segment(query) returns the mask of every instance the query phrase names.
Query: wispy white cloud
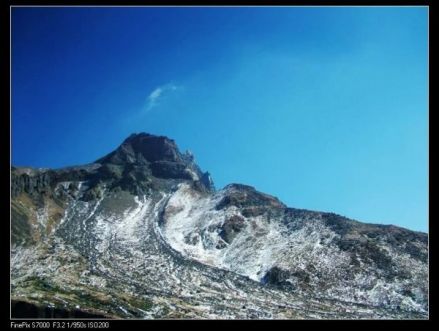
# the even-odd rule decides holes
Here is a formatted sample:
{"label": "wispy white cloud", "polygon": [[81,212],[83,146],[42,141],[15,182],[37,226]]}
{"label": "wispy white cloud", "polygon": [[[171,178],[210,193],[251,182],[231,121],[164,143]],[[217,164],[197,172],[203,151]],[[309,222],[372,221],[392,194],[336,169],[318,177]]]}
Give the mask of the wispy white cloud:
{"label": "wispy white cloud", "polygon": [[181,88],[182,87],[172,83],[167,83],[169,84],[162,85],[157,87],[148,95],[145,107],[145,112],[149,111],[157,106],[162,98],[164,98],[168,93],[181,89]]}

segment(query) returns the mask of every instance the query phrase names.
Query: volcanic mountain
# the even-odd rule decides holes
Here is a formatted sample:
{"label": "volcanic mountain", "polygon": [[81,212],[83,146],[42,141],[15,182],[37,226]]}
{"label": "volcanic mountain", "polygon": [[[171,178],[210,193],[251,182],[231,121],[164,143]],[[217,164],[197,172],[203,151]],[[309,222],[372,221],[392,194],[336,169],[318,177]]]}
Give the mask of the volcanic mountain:
{"label": "volcanic mountain", "polygon": [[215,189],[210,174],[201,170],[190,152],[181,153],[174,141],[166,137],[142,133],[130,135],[115,151],[90,164],[59,169],[11,168],[11,291],[12,317],[95,317],[152,319],[158,318],[237,319],[356,319],[360,318],[411,319],[428,319],[428,235],[389,225],[366,224],[331,213],[290,208],[274,197],[243,184],[231,184],[219,190]]}

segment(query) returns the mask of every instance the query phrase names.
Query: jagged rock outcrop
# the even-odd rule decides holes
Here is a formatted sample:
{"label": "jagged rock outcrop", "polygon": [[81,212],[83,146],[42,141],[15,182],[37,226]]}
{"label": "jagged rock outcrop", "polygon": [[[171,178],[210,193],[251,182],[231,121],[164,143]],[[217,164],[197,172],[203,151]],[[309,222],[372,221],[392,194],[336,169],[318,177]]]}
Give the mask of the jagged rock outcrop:
{"label": "jagged rock outcrop", "polygon": [[11,167],[11,194],[13,198],[24,192],[29,194],[33,196],[46,193],[49,188],[50,190],[51,180],[51,175],[49,171],[40,171],[27,168],[18,169],[14,167]]}
{"label": "jagged rock outcrop", "polygon": [[[156,136],[144,133],[133,134],[124,141],[115,151],[96,161],[99,164],[125,167],[128,165],[132,165],[157,178],[172,179],[183,179],[195,181],[199,181],[206,176],[194,162],[194,156],[190,153],[181,154],[173,140],[163,136]],[[211,182],[204,179],[200,182],[210,190]]]}
{"label": "jagged rock outcrop", "polygon": [[247,185],[233,184],[216,191],[209,172],[201,172],[191,152],[181,153],[174,141],[168,138],[141,133],[131,135],[114,151],[91,164],[60,169],[36,169],[12,167],[11,172],[12,210],[11,293],[13,300],[51,309],[38,308],[31,311],[73,314],[79,310],[108,317],[135,318],[426,318],[428,313],[428,238],[426,234],[397,227],[362,223],[335,214],[289,208],[276,198]]}

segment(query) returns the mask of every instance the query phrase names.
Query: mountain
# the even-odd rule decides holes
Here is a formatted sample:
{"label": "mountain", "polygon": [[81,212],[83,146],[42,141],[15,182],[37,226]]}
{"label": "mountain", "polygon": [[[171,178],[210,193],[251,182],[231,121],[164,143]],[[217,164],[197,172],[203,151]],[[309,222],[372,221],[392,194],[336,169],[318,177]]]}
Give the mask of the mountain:
{"label": "mountain", "polygon": [[273,196],[259,192],[250,186],[233,183],[217,191],[209,173],[201,171],[191,152],[181,153],[174,141],[166,137],[142,133],[131,135],[114,151],[91,164],[58,169],[11,168],[11,296],[13,317],[101,317],[116,318],[289,319],[428,319],[428,235],[394,226],[361,223],[335,214],[290,208]]}

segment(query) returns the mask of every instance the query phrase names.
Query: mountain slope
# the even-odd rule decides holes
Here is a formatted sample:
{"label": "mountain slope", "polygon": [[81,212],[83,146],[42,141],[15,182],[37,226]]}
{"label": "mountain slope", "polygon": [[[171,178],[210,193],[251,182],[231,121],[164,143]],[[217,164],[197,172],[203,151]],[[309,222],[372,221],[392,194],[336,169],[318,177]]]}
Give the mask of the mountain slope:
{"label": "mountain slope", "polygon": [[11,235],[11,265],[12,299],[32,304],[117,318],[427,318],[428,264],[427,235],[396,227],[360,223],[334,214],[288,208],[277,199],[245,185],[232,184],[216,192],[209,174],[201,171],[190,153],[180,153],[174,140],[142,133],[130,136],[113,152],[89,165],[54,170],[46,169],[12,168]]}

